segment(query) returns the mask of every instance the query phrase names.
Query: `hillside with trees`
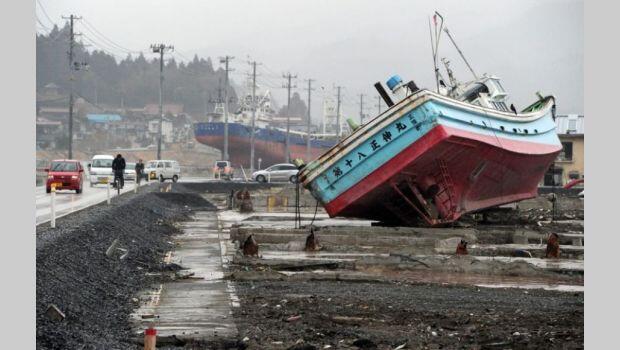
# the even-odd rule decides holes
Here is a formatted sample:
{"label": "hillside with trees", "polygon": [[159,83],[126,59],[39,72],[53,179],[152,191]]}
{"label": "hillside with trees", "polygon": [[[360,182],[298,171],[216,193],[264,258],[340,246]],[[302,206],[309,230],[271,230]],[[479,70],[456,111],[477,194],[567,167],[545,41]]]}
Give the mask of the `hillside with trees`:
{"label": "hillside with trees", "polygon": [[[141,108],[150,103],[158,103],[159,95],[159,60],[157,55],[147,51],[122,58],[96,48],[87,47],[76,37],[77,43],[74,47],[74,61],[88,64],[88,69],[75,71],[75,93],[94,104],[111,108]],[[185,112],[198,116],[202,115],[213,110],[213,102],[218,96],[218,87],[224,88],[225,73],[222,68],[214,69],[211,59],[194,56],[192,60],[186,63],[174,60],[175,54],[166,54],[164,73],[164,103],[183,104]],[[36,35],[36,84],[37,92],[41,92],[44,87],[52,83],[58,86],[63,93],[68,93],[70,87],[68,54],[69,48],[69,26],[61,28],[55,27],[46,35]],[[231,87],[228,94],[236,101],[235,90]]]}

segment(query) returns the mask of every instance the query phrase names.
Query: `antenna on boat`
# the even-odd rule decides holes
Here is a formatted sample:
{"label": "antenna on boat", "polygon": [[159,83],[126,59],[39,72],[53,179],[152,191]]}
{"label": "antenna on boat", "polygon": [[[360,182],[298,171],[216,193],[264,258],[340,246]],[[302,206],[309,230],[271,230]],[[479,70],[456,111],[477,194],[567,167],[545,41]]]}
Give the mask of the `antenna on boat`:
{"label": "antenna on boat", "polygon": [[[437,57],[439,40],[441,35],[441,31],[443,27],[444,20],[442,16],[436,11],[433,16],[433,20],[435,29],[434,38],[434,43],[433,40],[433,34],[430,23],[430,17],[429,20],[429,30],[431,38],[431,42],[435,75],[437,89],[437,93],[441,92],[440,91],[439,84],[439,70],[437,64]],[[441,23],[438,31],[437,27],[437,17],[441,18]]]}
{"label": "antenna on boat", "polygon": [[445,57],[441,59],[441,60],[444,65],[448,75],[449,81],[451,86],[449,87],[454,88],[457,86],[457,81],[449,65],[450,61],[445,58]]}
{"label": "antenna on boat", "polygon": [[466,59],[464,55],[460,49],[457,45],[455,41],[451,35],[447,27],[443,29],[455,47],[463,60],[477,81],[478,77]]}

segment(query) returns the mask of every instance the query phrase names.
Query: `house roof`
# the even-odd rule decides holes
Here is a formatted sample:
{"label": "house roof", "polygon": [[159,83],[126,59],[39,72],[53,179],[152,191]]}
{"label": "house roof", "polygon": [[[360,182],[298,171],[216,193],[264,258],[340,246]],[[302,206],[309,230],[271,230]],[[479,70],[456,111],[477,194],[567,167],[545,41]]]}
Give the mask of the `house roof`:
{"label": "house roof", "polygon": [[103,123],[115,121],[121,121],[122,119],[121,115],[115,114],[87,114],[87,118],[89,122],[98,123]]}
{"label": "house roof", "polygon": [[557,115],[555,120],[556,126],[556,130],[557,134],[562,135],[582,135],[585,133],[584,116],[575,114],[569,114],[567,115]]}

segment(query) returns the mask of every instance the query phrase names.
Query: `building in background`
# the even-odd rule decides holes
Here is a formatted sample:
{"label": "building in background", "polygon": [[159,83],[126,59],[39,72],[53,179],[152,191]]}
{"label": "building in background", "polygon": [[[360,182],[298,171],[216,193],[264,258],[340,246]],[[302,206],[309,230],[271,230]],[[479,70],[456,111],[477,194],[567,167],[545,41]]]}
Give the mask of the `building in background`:
{"label": "building in background", "polygon": [[558,115],[555,120],[556,124],[556,131],[563,147],[562,151],[559,155],[554,165],[550,168],[545,176],[543,185],[548,186],[562,186],[573,180],[584,178],[584,115],[570,114],[568,115]]}

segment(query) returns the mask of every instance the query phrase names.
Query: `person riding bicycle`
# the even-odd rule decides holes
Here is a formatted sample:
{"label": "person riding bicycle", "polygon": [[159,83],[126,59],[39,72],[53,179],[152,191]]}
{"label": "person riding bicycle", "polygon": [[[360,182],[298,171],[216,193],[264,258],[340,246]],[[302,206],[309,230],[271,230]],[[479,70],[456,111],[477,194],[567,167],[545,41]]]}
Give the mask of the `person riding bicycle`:
{"label": "person riding bicycle", "polygon": [[124,185],[124,172],[126,165],[125,159],[123,158],[121,154],[117,154],[116,158],[113,160],[112,164],[112,168],[114,172],[114,182],[118,179],[120,184],[120,188],[122,189]]}
{"label": "person riding bicycle", "polygon": [[135,166],[136,176],[136,180],[139,185],[143,176],[144,166],[142,159],[139,159]]}

